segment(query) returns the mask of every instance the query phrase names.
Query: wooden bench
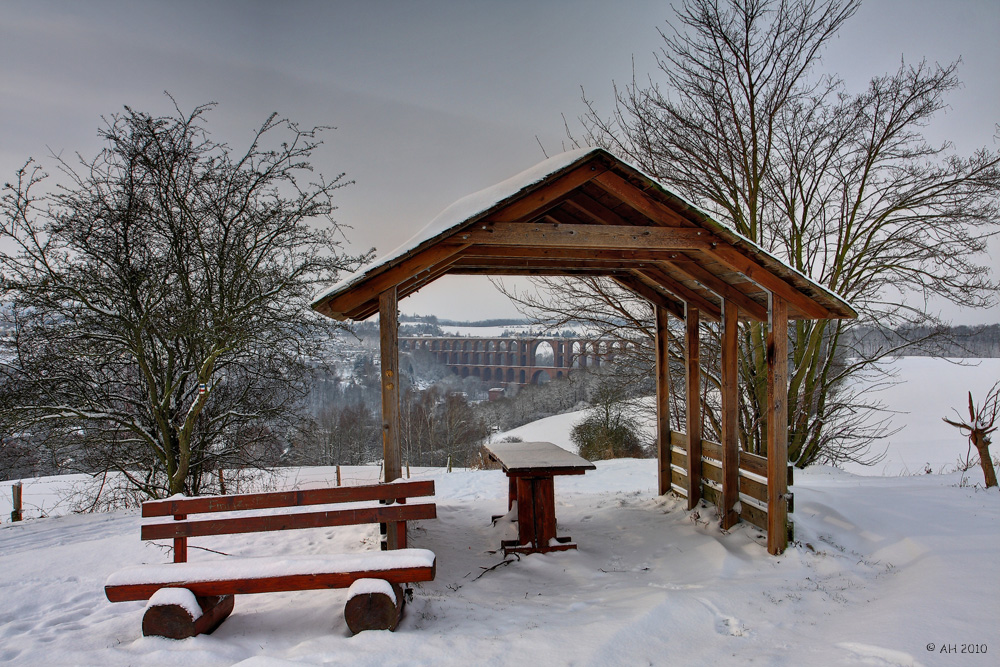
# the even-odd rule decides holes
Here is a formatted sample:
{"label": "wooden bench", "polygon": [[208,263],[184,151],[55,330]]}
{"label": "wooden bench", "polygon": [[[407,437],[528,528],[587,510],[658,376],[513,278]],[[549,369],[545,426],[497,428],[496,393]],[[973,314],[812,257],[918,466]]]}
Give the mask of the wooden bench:
{"label": "wooden bench", "polygon": [[[111,602],[149,600],[143,620],[143,635],[183,638],[213,631],[232,613],[235,593],[257,593],[350,587],[345,615],[352,633],[367,629],[395,629],[403,607],[403,584],[434,580],[436,556],[429,550],[407,548],[407,521],[436,518],[435,503],[406,503],[407,498],[433,496],[433,480],[360,486],[224,496],[173,498],[143,503],[141,516],[157,520],[141,525],[141,540],[173,539],[174,563],[131,566],[109,576],[104,591]],[[270,557],[234,557],[187,563],[188,540],[192,537],[366,524],[381,523],[383,538],[382,551],[366,553]],[[334,510],[261,514],[260,510],[326,505],[338,503],[364,503],[368,505]],[[189,519],[189,515],[231,512],[225,518]]]}

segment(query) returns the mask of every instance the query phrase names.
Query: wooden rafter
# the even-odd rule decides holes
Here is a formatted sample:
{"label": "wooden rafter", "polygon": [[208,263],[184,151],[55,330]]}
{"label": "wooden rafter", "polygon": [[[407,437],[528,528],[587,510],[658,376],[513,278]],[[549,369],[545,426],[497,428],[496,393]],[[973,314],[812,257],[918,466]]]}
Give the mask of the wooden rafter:
{"label": "wooden rafter", "polygon": [[586,163],[567,173],[552,180],[541,187],[536,188],[515,200],[494,213],[486,220],[508,220],[521,221],[530,219],[559,204],[565,198],[572,194],[577,188],[606,172],[608,168],[596,162]]}
{"label": "wooden rafter", "polygon": [[685,257],[684,259],[671,259],[666,261],[667,266],[695,280],[724,299],[730,300],[753,319],[759,321],[767,321],[767,310],[765,306],[757,302],[746,294],[705,269],[694,260]]}
{"label": "wooden rafter", "polygon": [[594,183],[646,217],[658,224],[672,226],[692,226],[693,223],[682,216],[677,212],[657,201],[618,175],[609,171],[599,175],[594,179]]}
{"label": "wooden rafter", "polygon": [[684,318],[684,304],[674,300],[667,295],[659,291],[655,288],[644,283],[637,276],[631,275],[626,276],[610,276],[613,280],[624,288],[635,293],[648,301],[655,306],[661,307],[671,314],[679,318]]}

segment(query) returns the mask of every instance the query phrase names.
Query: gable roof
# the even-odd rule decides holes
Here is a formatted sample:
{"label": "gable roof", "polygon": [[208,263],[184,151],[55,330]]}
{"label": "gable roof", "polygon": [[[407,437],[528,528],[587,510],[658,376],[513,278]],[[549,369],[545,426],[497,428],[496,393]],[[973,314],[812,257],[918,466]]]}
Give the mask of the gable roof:
{"label": "gable roof", "polygon": [[602,275],[683,317],[684,301],[698,307],[706,319],[719,319],[723,298],[738,305],[743,319],[766,320],[768,291],[786,298],[791,319],[833,319],[857,317],[852,307],[839,297],[672,193],[649,176],[600,148],[575,150],[552,157],[515,176],[453,203],[405,244],[315,296],[312,308],[333,318],[362,320],[377,312],[379,294],[395,285],[400,299],[445,274],[562,275]]}

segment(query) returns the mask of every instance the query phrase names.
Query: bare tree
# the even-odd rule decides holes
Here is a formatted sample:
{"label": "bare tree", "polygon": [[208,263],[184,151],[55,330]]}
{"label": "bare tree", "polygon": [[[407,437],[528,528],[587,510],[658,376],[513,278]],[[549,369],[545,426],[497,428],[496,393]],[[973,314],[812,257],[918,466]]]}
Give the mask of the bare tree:
{"label": "bare tree", "polygon": [[998,486],[996,474],[989,451],[991,440],[990,435],[997,430],[997,419],[1000,415],[1000,382],[996,382],[988,392],[983,403],[978,408],[974,403],[971,390],[968,395],[969,421],[942,418],[945,422],[968,434],[970,446],[976,448],[984,475],[986,488]]}
{"label": "bare tree", "polygon": [[0,237],[14,251],[0,256],[3,298],[9,306],[13,333],[3,340],[1,422],[10,431],[44,434],[47,443],[73,448],[75,465],[89,471],[116,470],[149,497],[197,491],[216,467],[276,461],[296,420],[311,359],[332,325],[306,307],[314,289],[357,261],[340,253],[331,197],[345,183],[344,178],[304,180],[322,128],[305,130],[272,114],[256,132],[242,154],[212,140],[204,122],[210,104],[185,115],[175,104],[176,115],[158,117],[128,108],[107,118],[99,133],[106,146],[93,160],[78,156],[76,165],[55,157],[63,182],[49,189],[41,166],[30,160],[5,187],[0,214]]}
{"label": "bare tree", "polygon": [[[859,0],[809,0],[795,3],[767,0],[687,0],[679,9],[658,57],[659,77],[617,88],[617,105],[608,117],[588,101],[580,143],[598,144],[628,159],[763,248],[850,301],[861,314],[860,323],[881,330],[935,322],[926,301],[934,296],[977,308],[994,302],[998,290],[987,266],[981,264],[987,237],[997,233],[1000,153],[983,149],[966,158],[954,154],[950,145],[930,146],[920,131],[945,105],[945,95],[959,85],[955,65],[902,64],[896,72],[873,78],[864,92],[850,95],[838,78],[814,74],[823,46],[858,9]],[[886,432],[886,421],[864,416],[879,405],[853,381],[863,377],[884,381],[878,362],[923,342],[922,337],[863,353],[846,345],[851,321],[798,321],[790,328],[789,457],[800,467],[814,461],[872,461],[868,445]],[[753,323],[741,327],[742,446],[764,454],[767,422],[759,417],[766,402],[765,324]],[[597,281],[583,287],[591,304],[607,300],[608,291]],[[641,335],[650,324],[630,315],[618,323],[632,335]],[[557,320],[567,307],[547,303]]]}

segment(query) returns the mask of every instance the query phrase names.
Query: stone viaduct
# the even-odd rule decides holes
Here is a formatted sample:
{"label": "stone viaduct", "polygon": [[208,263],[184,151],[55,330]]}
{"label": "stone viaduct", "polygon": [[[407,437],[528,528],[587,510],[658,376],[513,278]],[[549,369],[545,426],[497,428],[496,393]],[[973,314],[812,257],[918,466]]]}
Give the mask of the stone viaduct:
{"label": "stone viaduct", "polygon": [[432,355],[437,361],[446,365],[456,374],[462,377],[477,377],[484,381],[500,384],[537,384],[560,378],[577,368],[600,367],[602,362],[613,362],[615,355],[634,347],[635,343],[598,339],[543,337],[517,337],[483,338],[421,336],[406,337],[400,336],[400,351],[413,353],[422,351]]}

